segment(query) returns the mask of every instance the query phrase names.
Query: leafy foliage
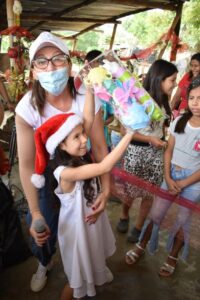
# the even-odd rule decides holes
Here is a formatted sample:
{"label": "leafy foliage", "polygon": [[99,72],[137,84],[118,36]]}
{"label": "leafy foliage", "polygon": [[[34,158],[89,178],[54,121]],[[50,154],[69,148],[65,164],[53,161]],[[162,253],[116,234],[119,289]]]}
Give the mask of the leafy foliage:
{"label": "leafy foliage", "polygon": [[[137,38],[140,46],[147,46],[157,41],[159,37],[169,29],[175,15],[175,13],[167,11],[157,9],[157,10],[145,12],[132,16],[128,18],[123,22],[123,26]],[[200,35],[198,34],[200,25],[200,0],[191,0],[185,3],[183,7],[182,21],[181,23],[180,38],[190,46],[191,50],[198,51],[200,50]]]}

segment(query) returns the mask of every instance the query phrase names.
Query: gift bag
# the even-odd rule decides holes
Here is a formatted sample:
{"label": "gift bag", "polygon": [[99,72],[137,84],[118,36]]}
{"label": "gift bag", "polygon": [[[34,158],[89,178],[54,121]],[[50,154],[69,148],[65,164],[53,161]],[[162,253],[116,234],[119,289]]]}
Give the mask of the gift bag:
{"label": "gift bag", "polygon": [[109,102],[113,107],[115,116],[116,116],[125,128],[132,130],[138,130],[147,127],[151,121],[158,121],[164,117],[162,111],[157,104],[143,87],[136,77],[125,68],[122,63],[113,51],[110,51],[101,55],[83,67],[75,78],[75,86],[78,91],[82,83],[87,87],[91,87],[97,97],[104,101]]}

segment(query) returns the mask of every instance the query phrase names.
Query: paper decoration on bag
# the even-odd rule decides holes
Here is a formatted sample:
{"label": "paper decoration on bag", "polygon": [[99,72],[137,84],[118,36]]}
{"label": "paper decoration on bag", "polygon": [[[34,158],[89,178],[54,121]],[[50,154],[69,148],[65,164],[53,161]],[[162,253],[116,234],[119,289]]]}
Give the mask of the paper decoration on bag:
{"label": "paper decoration on bag", "polygon": [[[113,106],[115,115],[125,127],[134,131],[147,127],[151,121],[158,121],[164,117],[161,109],[142,86],[138,79],[125,68],[112,50],[99,56],[88,64],[84,66],[75,79],[75,85],[78,90],[82,82],[86,86],[92,87],[96,96],[97,96],[102,100],[108,102]],[[93,67],[97,62],[99,63],[99,67]]]}

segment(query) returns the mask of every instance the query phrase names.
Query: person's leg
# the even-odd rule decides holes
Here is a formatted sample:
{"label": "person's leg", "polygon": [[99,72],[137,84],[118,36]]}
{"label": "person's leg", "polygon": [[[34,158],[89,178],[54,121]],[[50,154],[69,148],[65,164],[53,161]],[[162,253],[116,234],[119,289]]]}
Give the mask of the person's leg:
{"label": "person's leg", "polygon": [[164,277],[168,277],[172,275],[174,273],[178,259],[178,255],[180,251],[184,244],[184,236],[183,231],[181,228],[177,233],[174,239],[174,243],[172,249],[167,258],[166,261],[160,269],[159,271],[159,275]]}
{"label": "person's leg", "polygon": [[[144,252],[148,242],[150,241],[150,252],[153,253],[156,251],[158,242],[158,236],[160,225],[165,216],[167,211],[169,208],[171,204],[171,202],[167,200],[158,197],[154,199],[149,215],[149,219],[144,223],[138,244],[135,245],[132,250],[129,250],[126,255],[126,260],[127,264],[133,264],[138,261]],[[166,185],[164,182],[161,186],[165,189]]]}
{"label": "person's leg", "polygon": [[63,289],[62,293],[61,294],[60,300],[70,300],[74,299],[73,296],[73,289],[67,284],[66,284]]}
{"label": "person's leg", "polygon": [[122,233],[126,233],[128,231],[129,223],[129,211],[130,207],[125,203],[122,203],[122,208],[120,218],[118,222],[116,227],[118,232]]}
{"label": "person's leg", "polygon": [[147,216],[151,208],[153,199],[154,198],[150,197],[148,198],[142,199],[140,207],[139,214],[136,221],[135,226],[137,229],[141,231],[141,230],[143,226]]}
{"label": "person's leg", "polygon": [[[151,147],[139,147],[140,152],[138,160],[138,164],[136,164],[135,169],[136,173],[135,174],[143,179],[147,182],[160,186],[162,182],[163,178],[163,155],[162,151],[156,149],[156,148],[149,146]],[[153,195],[140,189],[140,195],[142,199],[137,217],[135,224],[132,228],[128,236],[127,241],[131,243],[134,243],[138,242],[141,231],[147,217],[151,208],[153,201]]]}
{"label": "person's leg", "polygon": [[143,199],[142,200],[140,206],[138,215],[136,221],[135,225],[132,228],[127,238],[127,241],[131,243],[137,243],[139,239],[141,232],[143,226],[149,212],[150,211],[153,199],[152,197],[147,197]]}

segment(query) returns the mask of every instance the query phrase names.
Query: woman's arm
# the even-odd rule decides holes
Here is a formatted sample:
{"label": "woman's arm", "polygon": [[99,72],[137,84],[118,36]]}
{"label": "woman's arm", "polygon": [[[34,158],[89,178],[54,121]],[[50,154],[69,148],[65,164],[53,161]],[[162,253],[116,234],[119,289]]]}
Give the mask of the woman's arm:
{"label": "woman's arm", "polygon": [[[94,121],[91,132],[90,137],[92,148],[92,153],[96,162],[98,162],[102,161],[104,157],[108,154],[108,150],[104,134],[104,126],[102,118],[102,113],[101,108],[96,115]],[[108,173],[101,176],[101,180],[102,190],[101,196],[96,200],[92,208],[96,208],[96,209],[93,214],[103,211],[105,207],[110,194],[110,174]]]}
{"label": "woman's arm", "polygon": [[0,101],[0,125],[1,125],[4,119],[4,109],[2,104]]}
{"label": "woman's arm", "polygon": [[168,140],[168,144],[164,154],[164,175],[166,182],[168,186],[169,191],[173,194],[178,194],[180,191],[181,190],[178,185],[171,177],[171,162],[174,148],[175,142],[175,137],[172,135],[170,135]]}
{"label": "woman's arm", "polygon": [[116,163],[121,157],[125,151],[130,142],[132,138],[132,134],[131,133],[127,133],[121,140],[117,146],[100,162],[99,163],[95,163],[89,164],[74,168],[70,168],[68,167],[64,169],[61,173],[61,180],[69,182],[73,182],[77,181],[84,180],[102,175],[102,174],[110,172],[113,167]]}
{"label": "woman's arm", "polygon": [[9,102],[10,100],[9,96],[2,80],[1,78],[0,81],[0,94],[2,97],[4,101]]}
{"label": "woman's arm", "polygon": [[84,130],[87,136],[89,136],[91,131],[92,126],[94,121],[95,115],[95,104],[94,95],[89,87],[88,89],[87,87],[85,96],[86,98],[84,106],[83,114],[84,126]]}
{"label": "woman's arm", "polygon": [[[32,128],[20,117],[16,114],[16,120],[17,144],[19,163],[19,167],[20,177],[22,185],[29,207],[32,218],[32,224],[35,219],[43,218],[40,211],[38,199],[38,194],[36,189],[31,182],[31,176],[34,172],[35,153],[34,132]],[[35,231],[31,226],[30,231],[35,240],[37,244],[41,244],[47,239],[42,239],[38,237],[38,235]]]}
{"label": "woman's arm", "polygon": [[178,87],[175,94],[174,95],[170,103],[171,108],[172,110],[176,109],[179,104],[180,104],[181,100],[181,89]]}

